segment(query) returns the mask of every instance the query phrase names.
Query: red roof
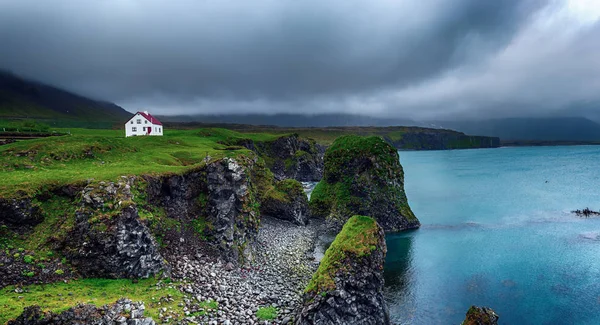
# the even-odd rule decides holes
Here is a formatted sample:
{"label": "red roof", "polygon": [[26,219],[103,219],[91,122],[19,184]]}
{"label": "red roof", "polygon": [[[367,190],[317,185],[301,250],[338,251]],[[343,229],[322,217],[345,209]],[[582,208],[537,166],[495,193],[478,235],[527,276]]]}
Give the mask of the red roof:
{"label": "red roof", "polygon": [[153,124],[158,125],[162,125],[162,123],[157,119],[150,114],[148,113],[149,114],[142,112],[138,111],[137,114],[139,114],[146,118],[149,121]]}

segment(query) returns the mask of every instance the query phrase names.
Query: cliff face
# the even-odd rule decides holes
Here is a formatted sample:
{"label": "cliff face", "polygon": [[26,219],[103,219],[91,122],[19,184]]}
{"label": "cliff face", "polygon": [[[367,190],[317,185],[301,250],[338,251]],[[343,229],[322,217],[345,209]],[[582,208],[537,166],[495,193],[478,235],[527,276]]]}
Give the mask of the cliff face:
{"label": "cliff face", "polygon": [[280,137],[272,141],[257,142],[247,139],[237,140],[232,143],[243,146],[255,152],[264,159],[268,167],[272,172],[276,180],[291,179],[295,179],[299,181],[319,181],[323,175],[323,155],[325,151],[325,147],[318,144],[313,140],[300,138],[297,134]]}
{"label": "cliff face", "polygon": [[303,299],[303,307],[297,318],[296,325],[359,324],[390,324],[389,313],[383,297],[383,267],[387,248],[386,247],[384,231],[373,218],[361,216],[354,216],[348,220],[327,251],[311,281],[307,287]]}
{"label": "cliff face", "polygon": [[131,277],[146,277],[170,270],[160,253],[157,243],[147,227],[142,223],[138,215],[138,211],[132,200],[131,189],[137,179],[133,177],[122,177],[119,181],[86,186],[81,193],[81,206],[76,213],[74,226],[60,245],[61,250],[82,275],[114,278]]}
{"label": "cliff face", "polygon": [[437,131],[406,132],[398,139],[393,139],[384,135],[385,140],[398,149],[423,150],[437,150],[458,149],[481,148],[496,148],[500,146],[500,138],[496,137],[476,136],[472,136],[457,132],[441,132]]}
{"label": "cliff face", "polygon": [[380,137],[372,137],[345,136],[337,139],[325,154],[325,164],[324,177],[317,185],[311,194],[310,207],[313,215],[325,218],[332,229],[339,229],[349,217],[356,214],[363,215],[368,215],[376,219],[385,231],[391,232],[420,227],[420,223],[409,207],[404,189],[404,173],[399,161],[397,150],[387,143]]}
{"label": "cliff face", "polygon": [[[261,199],[272,196],[293,204],[283,206],[277,211],[277,204],[272,204],[273,210],[292,220],[305,221],[306,199],[302,191],[290,191],[277,187],[272,176],[258,157],[252,155],[218,159],[180,175],[169,175],[134,177],[122,177],[116,182],[91,181],[78,187],[70,185],[30,198],[10,199],[0,202],[4,208],[0,217],[0,223],[6,226],[3,231],[18,233],[34,238],[36,243],[50,248],[69,261],[81,275],[115,278],[134,278],[169,273],[169,266],[164,257],[172,256],[172,252],[185,251],[195,255],[199,248],[218,253],[219,258],[234,264],[245,264],[253,260],[253,254],[260,216]],[[302,188],[296,180],[285,180],[293,183],[290,189]]]}
{"label": "cliff face", "polygon": [[276,183],[274,189],[269,193],[265,197],[262,201],[261,208],[261,212],[266,215],[292,222],[298,225],[306,225],[310,217],[310,213],[308,205],[308,200],[301,184],[297,181],[290,179],[286,179]]}

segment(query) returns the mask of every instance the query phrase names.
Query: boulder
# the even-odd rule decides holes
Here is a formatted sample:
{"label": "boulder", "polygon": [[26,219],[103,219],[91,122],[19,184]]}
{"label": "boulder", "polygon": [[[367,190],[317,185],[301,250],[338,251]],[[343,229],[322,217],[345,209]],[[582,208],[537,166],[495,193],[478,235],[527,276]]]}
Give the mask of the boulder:
{"label": "boulder", "polygon": [[390,324],[389,314],[383,295],[384,280],[383,275],[383,267],[387,248],[383,230],[373,218],[362,216],[354,216],[349,219],[326,252],[316,272],[305,290],[302,308],[296,319],[296,325],[361,324]]}
{"label": "boulder", "polygon": [[386,232],[392,232],[419,227],[420,223],[409,207],[404,189],[404,174],[396,149],[379,137],[362,137],[350,135],[338,138],[326,151],[324,160],[325,164],[323,179],[319,182],[311,194],[310,205],[311,215],[325,218],[331,229],[338,230],[353,215],[368,215],[376,219]]}
{"label": "boulder", "polygon": [[308,199],[301,184],[297,181],[292,179],[288,179],[277,182],[272,190],[268,191],[262,200],[261,205],[261,214],[292,222],[298,225],[307,225],[310,214],[308,204]]}
{"label": "boulder", "polygon": [[60,313],[47,312],[43,312],[40,307],[36,305],[25,308],[22,314],[17,318],[8,322],[7,325],[47,325],[51,324],[56,325],[86,324],[105,325],[113,325],[117,324],[128,325],[155,325],[155,321],[151,318],[143,316],[145,308],[143,302],[135,303],[127,299],[120,299],[116,303],[100,307],[90,304],[81,304]]}
{"label": "boulder", "polygon": [[471,306],[467,312],[465,320],[463,321],[461,325],[497,325],[499,317],[491,308],[485,307]]}

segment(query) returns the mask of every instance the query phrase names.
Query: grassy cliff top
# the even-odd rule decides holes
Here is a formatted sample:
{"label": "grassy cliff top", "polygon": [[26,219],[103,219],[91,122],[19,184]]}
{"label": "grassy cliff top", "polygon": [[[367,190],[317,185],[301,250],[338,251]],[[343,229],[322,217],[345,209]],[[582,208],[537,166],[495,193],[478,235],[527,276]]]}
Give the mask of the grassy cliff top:
{"label": "grassy cliff top", "polygon": [[34,194],[41,189],[73,183],[89,179],[102,180],[113,180],[122,175],[130,175],[172,173],[182,172],[201,165],[208,155],[212,158],[231,157],[250,152],[245,148],[220,144],[219,142],[234,138],[248,138],[258,141],[270,141],[282,135],[240,133],[224,129],[166,130],[164,136],[138,137],[124,138],[124,131],[112,130],[66,129],[72,135],[21,141],[0,147],[0,178],[4,180],[0,186],[0,197],[10,197]]}
{"label": "grassy cliff top", "polygon": [[376,249],[380,239],[378,235],[379,231],[379,227],[376,221],[371,217],[357,215],[352,217],[347,221],[330,246],[327,250],[317,270],[305,290],[306,293],[314,292],[320,295],[336,288],[334,280],[336,273],[342,270],[347,266],[343,261],[347,258],[359,258],[367,256]]}

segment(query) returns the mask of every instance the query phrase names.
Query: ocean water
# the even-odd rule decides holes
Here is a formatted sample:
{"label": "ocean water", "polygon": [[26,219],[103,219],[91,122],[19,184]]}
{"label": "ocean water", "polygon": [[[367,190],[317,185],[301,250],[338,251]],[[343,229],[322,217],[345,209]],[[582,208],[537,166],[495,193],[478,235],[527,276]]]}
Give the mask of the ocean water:
{"label": "ocean water", "polygon": [[470,305],[491,306],[500,316],[500,324],[600,324],[600,218],[581,218],[571,214],[571,210],[586,208],[600,209],[600,146],[573,146],[569,147],[537,147],[442,151],[400,152],[400,160],[405,170],[405,187],[410,205],[422,224],[421,229],[387,236],[388,253],[385,266],[386,292],[392,318],[398,324],[460,324]]}

